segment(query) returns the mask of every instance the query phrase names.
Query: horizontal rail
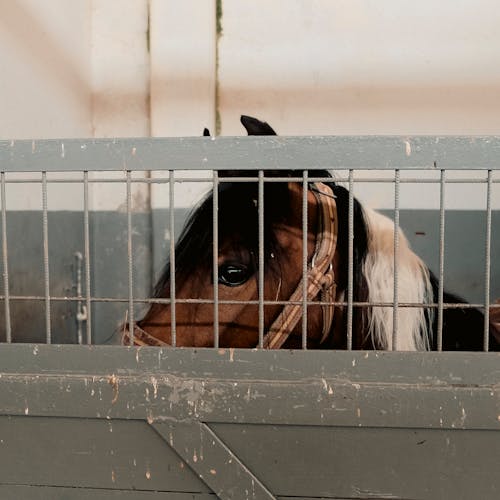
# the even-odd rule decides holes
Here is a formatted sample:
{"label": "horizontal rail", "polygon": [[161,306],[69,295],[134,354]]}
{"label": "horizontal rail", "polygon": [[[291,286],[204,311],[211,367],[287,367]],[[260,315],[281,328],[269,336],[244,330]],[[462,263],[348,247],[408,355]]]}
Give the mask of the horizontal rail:
{"label": "horizontal rail", "polygon": [[[442,303],[443,309],[461,309],[484,308],[485,303],[462,303]],[[89,301],[93,303],[128,303],[130,298],[108,297],[89,297]],[[356,307],[394,307],[394,302],[384,302],[370,301],[372,302],[353,301],[352,305]],[[287,305],[304,305],[304,300],[263,300],[262,304],[266,306]],[[226,300],[220,299],[216,301],[220,305],[258,305],[262,302],[258,300]],[[398,307],[411,308],[439,308],[439,303],[430,303],[398,302]],[[138,298],[134,297],[134,303],[147,304],[170,304],[170,299],[166,298]],[[47,297],[44,295],[21,296],[17,295],[9,295],[9,301],[45,301]],[[185,299],[175,298],[176,304],[214,304],[214,299],[199,299],[189,298]],[[320,306],[324,305],[347,306],[348,301],[320,301],[306,301],[307,306]],[[73,302],[78,303],[82,302],[82,297],[72,297],[47,295],[51,302]],[[492,310],[500,309],[500,304],[492,304],[488,307]],[[0,295],[0,301],[5,300],[6,295]]]}
{"label": "horizontal rail", "polygon": [[[500,184],[500,178],[489,181],[486,177],[484,179],[468,177],[467,178],[447,179],[445,184],[487,184],[491,182],[493,184]],[[358,184],[362,183],[381,184],[394,184],[394,178],[374,177],[362,177],[354,176],[353,180]],[[153,178],[147,177],[134,178],[129,181],[133,184],[168,184],[172,181],[168,178],[157,177]],[[213,176],[209,177],[175,177],[174,184],[189,183],[213,183]],[[422,178],[414,177],[400,179],[400,184],[440,184],[440,179]],[[309,182],[330,182],[333,180],[337,183],[348,183],[349,177],[335,175],[335,177],[320,177],[308,176]],[[127,182],[125,178],[96,178],[87,180],[88,184],[123,184]],[[5,185],[14,184],[41,184],[43,180],[35,178],[5,178]],[[219,183],[231,182],[232,183],[245,183],[258,182],[258,180],[248,177],[218,177]],[[46,184],[82,184],[82,179],[68,178],[46,178]],[[264,183],[302,182],[302,177],[274,177],[272,178],[264,178]]]}
{"label": "horizontal rail", "polygon": [[212,422],[285,424],[292,425],[323,425],[371,427],[420,428],[500,429],[498,414],[498,353],[428,353],[356,352],[261,351],[232,349],[198,350],[148,348],[130,349],[115,347],[9,345],[0,350],[0,404],[3,415],[53,416],[68,417],[146,419],[152,423],[175,419],[184,421],[197,420]]}
{"label": "horizontal rail", "polygon": [[25,140],[0,141],[0,170],[5,172],[68,171],[172,170],[176,169],[187,170],[308,169],[408,169],[499,169],[500,136],[461,137],[453,136],[420,136],[414,137],[388,136],[302,136],[298,137],[204,137],[101,139]]}

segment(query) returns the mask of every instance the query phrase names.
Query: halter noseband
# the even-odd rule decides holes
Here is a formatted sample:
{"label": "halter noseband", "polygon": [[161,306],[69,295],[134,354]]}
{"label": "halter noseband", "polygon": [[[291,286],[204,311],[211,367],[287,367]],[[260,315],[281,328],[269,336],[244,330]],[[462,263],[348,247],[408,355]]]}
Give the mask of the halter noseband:
{"label": "halter noseband", "polygon": [[129,325],[124,328],[121,341],[122,345],[127,346],[133,345],[134,346],[146,346],[167,347],[171,347],[171,345],[153,336],[144,330],[140,328],[137,324],[134,324],[133,333],[133,344],[131,341],[132,338],[130,334]]}
{"label": "halter noseband", "polygon": [[[335,197],[331,188],[323,183],[314,183],[312,191],[320,208],[319,215],[319,228],[316,240],[315,250],[306,277],[303,276],[296,289],[289,299],[291,303],[284,306],[280,314],[275,320],[264,337],[263,347],[269,349],[280,349],[289,337],[304,313],[304,304],[300,303],[303,299],[304,280],[307,287],[307,303],[313,301],[320,295],[321,301],[330,303],[322,306],[323,316],[323,326],[321,343],[326,339],[332,326],[334,311],[334,302],[336,294],[336,285],[333,267],[333,260],[337,244],[338,224]],[[122,345],[131,345],[132,338],[135,346],[150,346],[169,347],[169,344],[153,336],[134,323],[133,337],[131,337],[128,326],[123,330]]]}

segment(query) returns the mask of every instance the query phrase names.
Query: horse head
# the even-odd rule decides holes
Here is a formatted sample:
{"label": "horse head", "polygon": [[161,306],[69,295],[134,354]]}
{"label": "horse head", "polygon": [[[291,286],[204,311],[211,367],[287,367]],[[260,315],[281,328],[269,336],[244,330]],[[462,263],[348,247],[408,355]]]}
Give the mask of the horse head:
{"label": "horse head", "polygon": [[[218,226],[217,279],[219,346],[254,347],[259,344],[259,254],[263,259],[264,279],[260,297],[264,301],[263,330],[267,333],[279,330],[286,317],[282,314],[283,302],[289,300],[300,284],[303,270],[304,242],[307,246],[306,262],[311,263],[317,244],[318,219],[321,208],[320,195],[309,189],[304,200],[301,183],[285,180],[303,175],[300,171],[282,171],[266,172],[266,177],[284,177],[283,182],[265,182],[262,193],[264,205],[262,235],[262,248],[259,253],[259,189],[256,171],[220,171],[219,176],[222,180],[218,187]],[[175,253],[176,268],[175,321],[177,346],[212,346],[214,342],[214,322],[213,221],[213,192],[210,192],[191,215],[177,243]],[[172,311],[170,305],[153,304],[145,316],[138,324],[137,334],[144,331],[162,343],[172,344]],[[327,343],[322,332],[323,312],[321,307],[311,304],[308,309],[308,345],[314,347],[322,344],[332,346],[329,338]],[[274,131],[267,123],[242,115],[241,121],[249,135],[275,135]],[[296,321],[293,327],[287,326],[286,339],[281,341],[287,347],[300,347],[302,343],[301,323]],[[156,287],[155,297],[169,298],[170,282],[170,269],[167,265]],[[329,258],[328,268],[338,267],[339,252],[335,252]],[[307,204],[307,236],[303,237],[303,203]],[[231,177],[248,177],[249,182],[232,182]],[[331,177],[325,171],[314,173],[321,177]],[[203,135],[210,134],[206,128]]]}

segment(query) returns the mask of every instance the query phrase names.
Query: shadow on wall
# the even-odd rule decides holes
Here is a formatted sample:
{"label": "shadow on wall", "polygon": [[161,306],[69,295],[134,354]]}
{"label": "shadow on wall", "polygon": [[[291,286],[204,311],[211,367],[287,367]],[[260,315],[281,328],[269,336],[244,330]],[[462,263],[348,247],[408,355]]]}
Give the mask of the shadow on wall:
{"label": "shadow on wall", "polygon": [[25,8],[19,1],[1,2],[2,14],[0,18],[0,22],[2,33],[11,37],[12,41],[12,47],[15,47],[23,53],[29,65],[37,66],[42,72],[52,80],[58,82],[66,82],[65,87],[79,99],[84,95],[90,94],[91,89],[87,75],[88,68],[78,66],[70,50],[63,50],[67,47],[52,37],[50,31],[41,26],[40,21],[33,16],[32,10]]}

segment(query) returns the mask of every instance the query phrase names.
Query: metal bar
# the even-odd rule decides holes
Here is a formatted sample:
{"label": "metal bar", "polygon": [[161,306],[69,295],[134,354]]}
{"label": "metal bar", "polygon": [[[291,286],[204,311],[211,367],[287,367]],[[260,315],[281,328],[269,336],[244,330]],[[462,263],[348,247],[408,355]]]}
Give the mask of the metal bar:
{"label": "metal bar", "polygon": [[445,243],[445,193],[446,171],[443,169],[440,176],[440,213],[439,236],[439,265],[438,288],[438,307],[437,330],[437,345],[436,347],[438,351],[442,351],[443,314],[443,304],[444,282],[444,265]]}
{"label": "metal bar", "polygon": [[[302,304],[303,309],[302,320],[302,349],[307,349],[307,336],[308,314],[307,305],[308,307],[308,285],[307,281],[308,267],[308,170],[303,170],[302,189]],[[318,207],[318,214],[320,213],[320,209]]]}
{"label": "metal bar", "polygon": [[[169,178],[134,178],[130,180],[132,184],[169,184]],[[400,184],[439,184],[440,179],[418,178],[404,178],[400,179]],[[447,179],[447,184],[488,184],[487,179],[467,178],[461,178],[457,179]],[[176,177],[176,183],[204,183],[209,184],[213,181],[213,177],[199,177],[195,178],[187,177]],[[394,183],[393,178],[375,177],[356,177],[356,183]],[[229,182],[236,183],[240,183],[259,182],[253,177],[219,177],[219,183]],[[302,182],[302,177],[269,177],[264,179],[264,183],[297,182]],[[6,180],[6,184],[38,184],[41,182],[39,178],[24,178],[22,179],[10,179]],[[88,179],[89,184],[105,184],[122,183],[123,179],[109,178],[103,178],[101,179]],[[82,181],[78,179],[62,179],[52,178],[47,180],[47,184],[78,184]],[[309,182],[331,182],[332,177],[325,177],[309,176]],[[348,182],[350,178],[343,176],[335,176],[335,182],[340,183]],[[500,178],[491,180],[491,184],[500,184]],[[426,172],[425,168],[422,172]]]}
{"label": "metal bar", "polygon": [[9,285],[8,249],[7,236],[6,203],[5,172],[1,172],[1,209],[2,231],[2,251],[3,273],[4,303],[6,342],[10,343],[12,341],[11,326],[10,301],[9,292],[10,294]]}
{"label": "metal bar", "polygon": [[213,323],[214,329],[214,347],[219,348],[219,302],[218,283],[219,279],[218,272],[218,244],[219,246],[218,236],[218,172],[214,170],[213,175],[213,296],[214,294],[213,303],[213,307],[214,319]]}
{"label": "metal bar", "polygon": [[78,298],[76,312],[77,334],[77,343],[81,346],[83,338],[82,327],[82,322],[84,321],[85,315],[82,310],[85,307],[82,307],[82,293],[81,278],[82,272],[81,267],[83,259],[81,252],[77,251],[74,255],[75,259],[76,275],[76,293]]}
{"label": "metal bar", "polygon": [[130,337],[130,345],[133,345],[134,341],[134,304],[133,289],[134,285],[133,266],[133,253],[132,230],[132,208],[131,177],[131,171],[127,169],[126,176],[126,189],[127,229],[127,248],[128,270],[128,318]]}
{"label": "metal bar", "polygon": [[258,325],[259,347],[263,349],[264,341],[264,208],[264,174],[263,170],[259,170],[258,175]]}
{"label": "metal bar", "polygon": [[486,230],[485,253],[485,287],[484,291],[485,295],[484,303],[484,341],[483,348],[486,353],[489,349],[489,317],[490,301],[491,259],[491,230],[492,218],[491,195],[491,187],[492,171],[488,170],[487,198],[486,213]]}
{"label": "metal bar", "polygon": [[42,174],[42,217],[43,239],[43,255],[44,277],[45,303],[45,316],[46,338],[46,343],[51,344],[51,316],[50,293],[49,245],[48,238],[48,211],[47,188],[47,172],[43,171]]}
{"label": "metal bar", "polygon": [[171,331],[171,344],[174,348],[177,344],[176,331],[176,298],[175,261],[175,182],[174,171],[170,169],[169,174],[169,220],[170,254],[169,258],[170,264],[170,309]]}
{"label": "metal bar", "polygon": [[85,271],[85,283],[86,305],[86,341],[89,346],[92,342],[92,318],[91,295],[91,284],[90,261],[90,239],[89,216],[89,198],[88,171],[84,171],[84,249]]}
{"label": "metal bar", "polygon": [[[445,303],[442,304],[444,309],[457,309],[484,308],[484,303]],[[431,303],[427,304],[407,302],[398,302],[399,308],[431,308],[438,309],[439,303]],[[91,303],[128,303],[128,298],[104,297],[91,297]],[[134,303],[149,304],[161,304],[170,305],[170,299],[154,298],[134,298]],[[369,306],[378,307],[392,307],[394,302],[375,302],[353,301],[353,307],[365,307]],[[259,305],[258,299],[254,300],[227,300],[219,299],[219,305]],[[303,305],[302,299],[298,301],[296,300],[263,300],[264,305]],[[10,295],[10,301],[45,301],[45,295],[25,296]],[[189,298],[183,299],[176,298],[176,303],[185,304],[213,304],[213,299],[193,299]],[[82,299],[78,297],[51,296],[51,302],[77,302]],[[348,301],[334,301],[333,305],[345,307],[348,305]],[[315,301],[315,305],[329,305],[333,302]],[[500,308],[500,305],[492,304],[489,308]],[[0,294],[0,300],[4,300],[5,296]]]}
{"label": "metal bar", "polygon": [[[401,178],[399,184],[439,184],[440,179],[418,178]],[[131,179],[131,184],[168,184],[170,179],[166,178],[135,178]],[[213,182],[213,177],[199,177],[195,178],[187,177],[176,177],[175,182],[180,184],[185,183],[204,183],[209,184]],[[487,179],[467,178],[461,178],[457,179],[447,179],[447,184],[488,184]],[[375,177],[356,177],[356,183],[394,183],[393,178]],[[223,177],[219,176],[219,183],[229,182],[236,183],[240,183],[259,182],[253,177]],[[264,179],[264,183],[297,182],[302,182],[302,177],[269,177]],[[6,184],[38,184],[41,182],[39,178],[24,178],[22,179],[10,179],[6,180]],[[103,178],[101,179],[88,179],[89,184],[105,184],[122,183],[123,179],[109,178]],[[81,183],[81,179],[62,179],[52,178],[47,180],[47,184],[77,184]],[[331,182],[332,177],[325,177],[309,176],[309,182]],[[350,178],[343,176],[335,176],[335,182],[340,183],[348,182]],[[500,184],[500,178],[491,180],[491,184]]]}
{"label": "metal bar", "polygon": [[348,284],[347,291],[348,295],[347,300],[347,349],[352,351],[353,335],[353,254],[354,232],[354,197],[353,193],[354,177],[354,173],[352,169],[349,172],[349,182],[348,221]]}
{"label": "metal bar", "polygon": [[393,264],[394,268],[393,308],[393,325],[392,350],[397,350],[398,330],[398,315],[399,287],[398,278],[399,256],[399,206],[400,184],[399,185],[400,177],[400,172],[397,168],[395,171],[394,186],[394,260]]}
{"label": "metal bar", "polygon": [[161,168],[188,170],[226,170],[271,169],[278,170],[301,169],[307,164],[310,171],[317,169],[425,169],[434,170],[438,168],[479,170],[487,168],[500,169],[497,159],[500,154],[500,137],[477,136],[474,140],[464,137],[341,136],[295,137],[251,137],[181,138],[84,139],[0,141],[0,163],[5,171],[40,171],[129,170],[149,171]]}

